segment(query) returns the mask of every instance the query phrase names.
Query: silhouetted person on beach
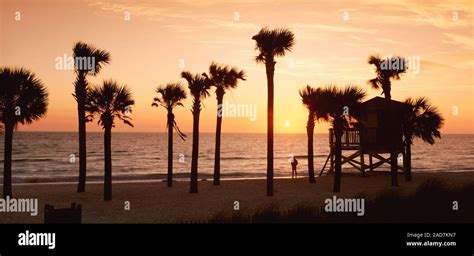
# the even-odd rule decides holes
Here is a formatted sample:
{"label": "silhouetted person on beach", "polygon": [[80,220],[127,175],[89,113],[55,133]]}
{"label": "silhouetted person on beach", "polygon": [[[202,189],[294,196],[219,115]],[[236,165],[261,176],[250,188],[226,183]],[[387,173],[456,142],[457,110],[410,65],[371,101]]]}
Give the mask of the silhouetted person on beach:
{"label": "silhouetted person on beach", "polygon": [[297,178],[297,168],[298,162],[296,158],[297,157],[292,157],[291,165],[292,169],[292,178]]}

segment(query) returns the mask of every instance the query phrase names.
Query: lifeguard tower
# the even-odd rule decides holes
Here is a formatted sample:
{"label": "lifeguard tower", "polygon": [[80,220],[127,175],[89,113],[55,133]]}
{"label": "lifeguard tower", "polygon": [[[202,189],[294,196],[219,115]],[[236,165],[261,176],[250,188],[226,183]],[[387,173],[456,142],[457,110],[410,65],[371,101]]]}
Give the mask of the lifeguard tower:
{"label": "lifeguard tower", "polygon": [[[372,171],[386,163],[391,166],[390,153],[393,149],[398,156],[397,167],[399,171],[405,172],[404,168],[398,164],[402,158],[402,162],[406,161],[404,157],[405,147],[403,142],[402,127],[403,118],[406,112],[410,110],[410,105],[402,102],[391,100],[388,103],[386,99],[379,97],[375,97],[361,104],[357,108],[357,117],[353,127],[345,128],[341,139],[342,144],[341,148],[342,154],[341,165],[348,164],[360,171],[364,175],[367,170]],[[329,129],[329,142],[330,152],[322,169],[319,176],[322,175],[329,161],[328,173],[334,170],[335,135],[333,129]],[[366,164],[365,157],[368,154],[368,164]],[[390,154],[385,158],[383,154]]]}

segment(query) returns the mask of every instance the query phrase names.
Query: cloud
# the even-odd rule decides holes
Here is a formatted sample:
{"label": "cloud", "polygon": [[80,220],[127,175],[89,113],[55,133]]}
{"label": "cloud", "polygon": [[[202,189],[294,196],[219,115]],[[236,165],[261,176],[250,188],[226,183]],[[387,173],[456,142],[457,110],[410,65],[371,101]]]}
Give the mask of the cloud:
{"label": "cloud", "polygon": [[375,38],[376,41],[379,42],[391,44],[403,46],[409,46],[409,44],[402,42],[394,40],[387,38]]}
{"label": "cloud", "polygon": [[[367,0],[366,5],[374,10],[378,10],[379,14],[375,14],[373,17],[375,21],[390,24],[395,24],[399,25],[403,24],[432,26],[438,28],[443,29],[472,27],[472,1],[468,0],[454,1],[447,0],[443,1],[410,1],[404,0],[394,1],[382,6],[374,1]],[[454,19],[456,14],[458,19]],[[394,15],[395,12],[399,15]],[[388,15],[384,13],[389,13]]]}
{"label": "cloud", "polygon": [[165,7],[161,7],[162,5],[157,5],[156,2],[148,1],[133,2],[121,0],[113,1],[109,1],[105,0],[103,1],[85,0],[88,5],[92,7],[97,8],[104,11],[111,12],[121,13],[128,12],[135,16],[139,16],[152,18],[156,19],[171,18],[189,18],[189,14],[181,13],[177,11],[171,6]]}
{"label": "cloud", "polygon": [[[326,8],[307,11],[303,11],[308,15],[318,16],[325,15],[333,15],[347,10],[350,14],[351,20],[363,20],[367,18],[370,23],[364,23],[369,26],[371,23],[375,25],[383,25],[387,24],[401,26],[405,25],[414,26],[425,26],[443,29],[462,28],[467,28],[472,27],[472,19],[473,7],[472,0],[445,0],[441,1],[435,0],[399,0],[395,1],[365,0],[343,1],[328,1],[320,0],[326,2],[320,4]],[[351,6],[355,6],[358,8],[347,8]]]}
{"label": "cloud", "polygon": [[217,28],[234,29],[242,29],[257,30],[261,27],[253,23],[237,21],[219,19],[215,18],[204,18],[200,20],[208,25],[204,26],[215,29]]}
{"label": "cloud", "polygon": [[452,67],[452,66],[445,63],[441,63],[439,62],[422,59],[420,65],[421,66],[425,69],[425,68],[430,69],[442,69],[449,68],[451,69],[455,67]]}
{"label": "cloud", "polygon": [[317,24],[313,23],[314,24],[308,23],[309,24],[295,23],[297,24],[292,24],[291,27],[298,28],[310,29],[314,29],[333,32],[348,33],[352,32],[361,33],[369,33],[371,34],[376,32],[376,30],[374,29],[366,29],[353,27],[336,25]]}
{"label": "cloud", "polygon": [[474,44],[472,34],[468,35],[470,36],[456,34],[450,33],[443,33],[443,34],[446,38],[447,39],[442,42],[449,44],[455,45],[468,49],[472,50],[474,46]]}
{"label": "cloud", "polygon": [[[162,27],[175,29],[184,32],[188,32],[197,25],[201,25],[206,28],[215,29],[251,29],[255,30],[260,27],[250,22],[233,21],[231,14],[226,20],[215,13],[209,11],[209,5],[217,4],[217,1],[209,1],[200,3],[187,1],[171,1],[161,4],[157,4],[156,1],[148,1],[144,0],[138,1],[131,1],[117,0],[113,1],[109,0],[95,1],[89,0],[85,0],[90,6],[104,11],[120,13],[128,12],[133,16],[143,17],[153,21],[167,21],[174,24],[166,24]],[[247,0],[247,4],[254,1]],[[183,23],[188,21],[187,25]],[[180,21],[180,24],[175,24]]]}

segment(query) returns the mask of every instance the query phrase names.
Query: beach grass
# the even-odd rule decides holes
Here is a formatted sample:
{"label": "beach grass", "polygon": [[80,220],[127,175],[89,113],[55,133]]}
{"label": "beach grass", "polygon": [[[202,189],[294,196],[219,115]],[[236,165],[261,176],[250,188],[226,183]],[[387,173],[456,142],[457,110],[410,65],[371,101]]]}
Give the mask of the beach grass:
{"label": "beach grass", "polygon": [[281,210],[275,205],[270,205],[250,213],[240,213],[227,214],[222,212],[215,215],[208,223],[447,223],[474,223],[474,203],[471,198],[474,193],[474,181],[449,187],[443,180],[436,178],[429,178],[421,183],[413,193],[405,193],[399,190],[383,190],[377,193],[375,197],[366,201],[363,216],[358,216],[356,212],[349,213],[333,212],[327,212],[324,205],[301,203],[288,210]]}

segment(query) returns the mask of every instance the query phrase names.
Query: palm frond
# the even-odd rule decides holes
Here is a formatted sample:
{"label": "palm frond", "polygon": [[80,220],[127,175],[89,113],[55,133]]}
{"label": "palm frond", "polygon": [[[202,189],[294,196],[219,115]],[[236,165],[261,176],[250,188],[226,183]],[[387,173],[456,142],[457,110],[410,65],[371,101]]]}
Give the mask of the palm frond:
{"label": "palm frond", "polygon": [[430,144],[435,144],[435,138],[441,138],[441,134],[440,130],[444,124],[444,119],[439,111],[436,107],[432,106],[427,98],[423,97],[420,97],[415,99],[411,98],[408,98],[404,101],[411,106],[410,110],[405,117],[403,125],[403,131],[406,142],[411,144],[414,138],[419,138],[426,142]]}
{"label": "palm frond", "polygon": [[295,38],[293,33],[289,29],[283,28],[269,29],[268,27],[264,27],[256,34],[251,38],[256,41],[256,45],[255,49],[260,52],[255,58],[257,63],[272,61],[276,57],[280,57],[284,56],[287,51],[291,51],[295,43]]}
{"label": "palm frond", "polygon": [[2,114],[2,121],[7,121],[15,125],[19,123],[24,124],[29,124],[45,116],[48,106],[48,93],[46,88],[38,77],[30,71],[22,67],[18,68],[10,68],[6,67],[0,69],[0,111]]}
{"label": "palm frond", "polygon": [[[88,70],[90,74],[95,76],[100,72],[104,65],[109,64],[111,60],[110,53],[105,50],[95,48],[95,47],[86,43],[79,41],[74,44],[73,49],[73,56],[75,61],[78,58],[93,58],[94,62],[94,73],[92,70]],[[75,67],[77,72],[81,71],[79,67]]]}
{"label": "palm frond", "polygon": [[366,96],[366,92],[362,88],[355,85],[348,85],[342,88],[336,86],[332,84],[330,84],[325,87],[321,89],[320,104],[319,109],[320,115],[322,119],[327,120],[339,118],[343,115],[345,108],[347,107],[349,111],[349,115],[347,118],[353,117],[357,114],[358,106]]}
{"label": "palm frond", "polygon": [[381,69],[380,68],[381,63],[381,59],[379,55],[371,55],[368,60],[368,64],[373,65],[374,65],[377,70]]}
{"label": "palm frond", "polygon": [[119,85],[115,80],[105,80],[100,87],[98,86],[91,88],[86,105],[86,109],[91,117],[95,116],[99,117],[98,123],[104,128],[109,127],[114,127],[115,119],[118,119],[122,121],[126,124],[133,127],[131,121],[131,117],[127,116],[132,112],[131,106],[135,104],[130,90],[125,86]]}
{"label": "palm frond", "polygon": [[379,82],[380,80],[376,78],[368,80],[368,84],[371,85],[372,88],[375,89],[379,89],[381,86]]}
{"label": "palm frond", "polygon": [[187,137],[179,128],[176,122],[176,121],[173,120],[173,126],[176,132],[180,138],[184,141],[185,141],[186,137]]}
{"label": "palm frond", "polygon": [[216,94],[219,92],[225,93],[225,90],[228,89],[237,88],[239,80],[245,80],[245,72],[234,67],[231,67],[227,65],[222,65],[215,62],[212,62],[209,68],[209,74],[204,73],[202,74],[208,81],[210,86],[216,87]]}
{"label": "palm frond", "polygon": [[155,90],[159,97],[154,97],[152,105],[157,107],[162,106],[168,109],[172,109],[177,106],[182,106],[182,102],[187,96],[186,92],[182,84],[178,82],[174,83],[168,83],[165,85],[158,86]]}
{"label": "palm frond", "polygon": [[210,84],[209,80],[205,78],[202,74],[193,74],[188,71],[183,71],[181,74],[182,78],[183,78],[187,81],[189,90],[190,90],[191,94],[194,98],[194,99],[198,99],[200,100],[210,96],[209,90],[210,88]]}
{"label": "palm frond", "polygon": [[308,109],[312,109],[313,107],[313,103],[314,99],[313,97],[316,90],[316,89],[312,87],[309,85],[306,86],[298,91],[300,96],[302,100],[303,105]]}

